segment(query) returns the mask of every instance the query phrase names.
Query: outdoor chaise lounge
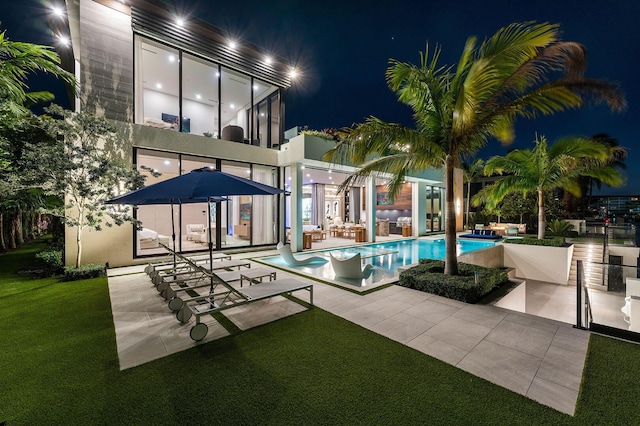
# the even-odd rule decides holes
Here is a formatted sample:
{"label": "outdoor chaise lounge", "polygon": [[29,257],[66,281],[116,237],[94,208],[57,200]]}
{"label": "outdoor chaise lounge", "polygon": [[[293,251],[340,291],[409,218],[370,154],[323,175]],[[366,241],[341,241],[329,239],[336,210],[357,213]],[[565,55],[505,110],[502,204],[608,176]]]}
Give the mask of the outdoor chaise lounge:
{"label": "outdoor chaise lounge", "polygon": [[[199,341],[205,338],[208,332],[208,326],[200,321],[200,318],[227,309],[266,299],[300,290],[305,290],[309,292],[309,304],[313,306],[313,284],[307,283],[291,278],[279,279],[239,288],[234,287],[214,273],[209,273],[215,284],[210,294],[185,300],[184,304],[176,313],[176,318],[183,323],[188,321],[193,314],[197,320],[190,330],[190,336],[194,341]],[[214,291],[217,286],[222,286],[223,290],[218,292]]]}
{"label": "outdoor chaise lounge", "polygon": [[330,252],[330,256],[333,269],[337,277],[356,279],[366,278],[372,273],[373,265],[367,264],[363,269],[361,256],[360,252],[349,258],[345,259],[336,258]]}
{"label": "outdoor chaise lounge", "polygon": [[286,263],[290,266],[303,266],[305,265],[326,263],[327,259],[317,256],[311,256],[299,259],[293,256],[290,245],[279,242],[277,248],[281,256]]}
{"label": "outdoor chaise lounge", "polygon": [[502,236],[498,235],[495,230],[481,229],[483,230],[474,229],[471,234],[466,234],[460,235],[460,237],[469,238],[487,239],[492,240],[497,240],[502,238]]}

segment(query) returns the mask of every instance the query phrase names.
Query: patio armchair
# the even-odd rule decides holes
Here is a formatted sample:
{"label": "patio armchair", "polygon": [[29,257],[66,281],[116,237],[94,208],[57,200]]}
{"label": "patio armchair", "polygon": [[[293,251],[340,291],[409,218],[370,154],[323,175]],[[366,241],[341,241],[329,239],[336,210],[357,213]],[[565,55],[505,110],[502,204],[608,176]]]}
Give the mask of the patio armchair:
{"label": "patio armchair", "polygon": [[336,258],[330,252],[330,257],[333,269],[337,277],[352,279],[356,279],[367,278],[372,273],[373,267],[372,265],[368,264],[363,267],[360,252],[350,258],[344,259]]}
{"label": "patio armchair", "polygon": [[323,264],[328,262],[326,259],[318,256],[311,256],[303,258],[296,258],[293,254],[290,245],[279,242],[277,246],[277,249],[285,262],[290,266],[303,266],[313,264]]}

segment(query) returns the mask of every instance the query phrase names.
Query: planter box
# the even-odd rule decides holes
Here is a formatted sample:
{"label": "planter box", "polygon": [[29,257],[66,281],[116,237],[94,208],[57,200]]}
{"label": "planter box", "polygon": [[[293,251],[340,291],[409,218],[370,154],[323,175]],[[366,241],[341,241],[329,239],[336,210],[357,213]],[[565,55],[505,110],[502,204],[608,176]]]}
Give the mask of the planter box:
{"label": "planter box", "polygon": [[541,281],[563,285],[567,285],[569,277],[572,257],[573,253],[573,245],[566,247],[555,247],[537,246],[521,244],[503,244],[504,252],[504,267],[512,267],[516,269],[516,276],[520,278]]}

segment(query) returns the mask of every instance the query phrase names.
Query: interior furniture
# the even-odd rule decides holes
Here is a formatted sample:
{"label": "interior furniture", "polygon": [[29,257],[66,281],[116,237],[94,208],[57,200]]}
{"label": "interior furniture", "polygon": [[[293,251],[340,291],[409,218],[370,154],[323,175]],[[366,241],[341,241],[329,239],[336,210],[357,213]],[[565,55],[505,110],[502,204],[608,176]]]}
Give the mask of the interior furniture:
{"label": "interior furniture", "polygon": [[238,224],[233,227],[233,234],[238,237],[244,239],[249,239],[250,221],[248,220],[240,220]]}
{"label": "interior furniture", "polygon": [[[204,224],[186,224],[186,236],[187,240],[190,240],[200,242],[202,241],[202,237],[205,233],[206,227]],[[205,236],[205,242],[206,240],[206,234]]]}
{"label": "interior furniture", "polygon": [[145,249],[158,248],[160,244],[167,246],[169,246],[170,242],[170,237],[163,235],[157,233],[157,232],[147,228],[141,228],[143,229],[137,232],[138,240],[138,245],[139,249]]}
{"label": "interior furniture", "polygon": [[242,127],[234,125],[229,125],[224,127],[221,134],[222,138],[220,139],[224,140],[243,143],[244,141],[244,131]]}

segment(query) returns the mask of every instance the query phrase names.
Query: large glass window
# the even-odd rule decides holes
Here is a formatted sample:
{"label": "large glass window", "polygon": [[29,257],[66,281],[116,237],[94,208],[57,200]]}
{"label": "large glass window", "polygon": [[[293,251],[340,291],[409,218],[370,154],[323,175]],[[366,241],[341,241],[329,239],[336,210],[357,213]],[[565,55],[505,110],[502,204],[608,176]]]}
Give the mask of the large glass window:
{"label": "large glass window", "polygon": [[281,141],[281,99],[279,87],[188,53],[136,35],[135,40],[135,99],[136,123],[151,126],[270,148],[279,146]]}
{"label": "large glass window", "polygon": [[222,139],[239,142],[243,142],[250,138],[248,119],[251,108],[251,78],[222,66],[221,73],[221,115]]}
{"label": "large glass window", "polygon": [[218,66],[187,54],[183,54],[182,69],[182,106],[183,124],[182,131],[190,133],[218,138],[218,117],[219,95],[218,87],[219,71]]}
{"label": "large glass window", "polygon": [[440,231],[442,228],[443,213],[444,209],[443,208],[444,188],[436,187],[427,187],[426,204],[426,211],[427,231]]}
{"label": "large glass window", "polygon": [[180,126],[179,117],[180,112],[179,93],[179,54],[177,50],[137,36],[135,40],[136,56],[136,123],[143,124],[164,129],[179,130]]}
{"label": "large glass window", "polygon": [[[277,128],[276,135],[279,135],[279,103],[278,88],[260,80],[254,78],[253,89],[253,115],[252,144],[257,146],[268,147],[279,144],[279,136],[273,138],[274,133],[272,127],[275,122]],[[277,111],[277,117],[272,116],[274,110]]]}
{"label": "large glass window", "polygon": [[[142,229],[136,232],[136,255],[142,255],[166,253],[160,244],[172,247],[172,212],[177,234],[179,223],[179,206],[174,206],[173,212],[170,205],[144,205],[137,207],[136,216],[141,223]],[[136,163],[139,171],[146,176],[145,185],[146,186],[172,178],[180,173],[178,154],[161,153],[145,150],[138,150]],[[176,249],[180,249],[179,238],[176,242]],[[160,176],[155,176],[148,170],[152,170]]]}

